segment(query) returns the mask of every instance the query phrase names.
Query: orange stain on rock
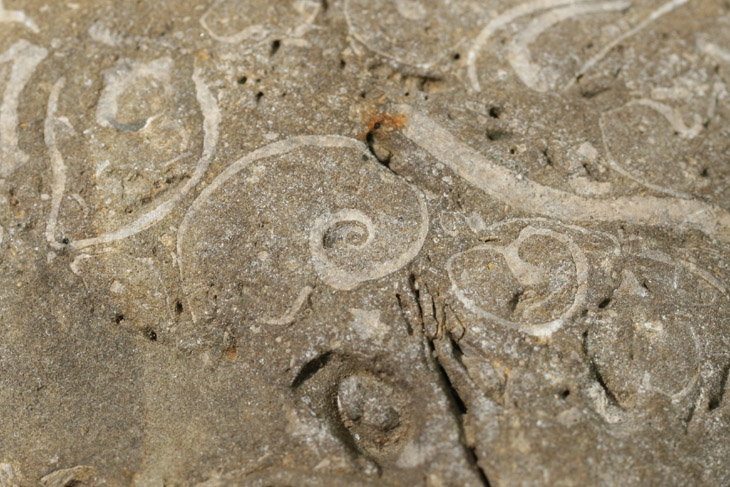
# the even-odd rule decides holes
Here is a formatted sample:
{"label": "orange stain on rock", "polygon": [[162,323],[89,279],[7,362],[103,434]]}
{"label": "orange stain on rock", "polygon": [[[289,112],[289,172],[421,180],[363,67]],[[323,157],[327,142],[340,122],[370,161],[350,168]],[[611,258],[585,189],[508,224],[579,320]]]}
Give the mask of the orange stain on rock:
{"label": "orange stain on rock", "polygon": [[407,119],[405,114],[395,114],[381,113],[379,114],[368,115],[363,117],[367,128],[365,133],[360,134],[360,138],[365,139],[367,138],[367,134],[375,132],[382,133],[387,133],[393,130],[399,130],[407,125]]}

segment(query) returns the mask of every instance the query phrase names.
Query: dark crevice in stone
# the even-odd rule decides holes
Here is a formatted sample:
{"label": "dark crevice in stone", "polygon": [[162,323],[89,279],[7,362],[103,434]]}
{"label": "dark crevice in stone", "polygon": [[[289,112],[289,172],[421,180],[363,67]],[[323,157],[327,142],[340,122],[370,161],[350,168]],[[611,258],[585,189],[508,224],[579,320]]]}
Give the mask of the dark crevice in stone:
{"label": "dark crevice in stone", "polygon": [[549,148],[545,148],[541,151],[545,159],[547,165],[552,167],[553,165],[554,167],[554,162],[550,154]]}
{"label": "dark crevice in stone", "polygon": [[586,163],[583,163],[582,166],[587,176],[593,179],[595,179],[594,171],[590,165]]}
{"label": "dark crevice in stone", "polygon": [[725,390],[727,386],[728,378],[730,375],[730,363],[727,363],[723,369],[719,386],[711,396],[709,401],[708,408],[711,411],[715,410],[721,405],[724,395]]}
{"label": "dark crevice in stone", "polygon": [[592,376],[600,386],[603,390],[610,404],[616,407],[620,408],[620,405],[617,399],[613,393],[609,388],[597,365],[594,360],[590,360],[590,371]]}
{"label": "dark crevice in stone", "polygon": [[293,381],[291,387],[295,389],[302,385],[305,382],[312,377],[327,364],[331,357],[331,352],[327,352],[311,360],[304,365]]}
{"label": "dark crevice in stone", "polygon": [[453,337],[449,332],[448,336],[452,351],[454,357],[462,366],[464,365],[462,359],[464,355],[463,351],[457,341]]}
{"label": "dark crevice in stone", "polygon": [[386,168],[395,174],[398,174],[390,167],[392,155],[388,150],[386,156],[379,152],[375,146],[375,136],[374,134],[375,130],[380,129],[379,124],[375,124],[374,130],[369,131],[366,135],[366,140],[367,146],[370,152],[377,161]]}
{"label": "dark crevice in stone", "polygon": [[508,303],[508,307],[509,307],[511,313],[514,313],[516,310],[521,298],[523,294],[523,290],[521,289],[514,293],[514,294]]}
{"label": "dark crevice in stone", "polygon": [[[468,410],[466,403],[457,389],[452,382],[437,352],[432,339],[427,338],[429,349],[446,396],[459,427],[459,434],[460,442],[464,448],[467,460],[478,476],[483,487],[492,487],[485,472],[479,464],[475,446],[467,444],[464,421]],[[458,345],[454,348],[455,342],[453,338],[449,337],[452,347],[452,352],[457,360],[456,353],[463,353]]]}
{"label": "dark crevice in stone", "polygon": [[614,394],[609,388],[594,359],[589,353],[588,346],[588,331],[584,331],[582,338],[582,351],[588,361],[590,377],[597,382],[602,389],[608,400],[609,404],[619,409],[622,409],[618,400]]}
{"label": "dark crevice in stone", "polygon": [[413,329],[407,316],[402,299],[401,295],[398,293],[395,294],[396,299],[401,315],[404,319],[406,324],[408,334],[412,336],[413,334]]}
{"label": "dark crevice in stone", "polygon": [[620,286],[620,282],[619,284],[612,283],[611,292],[597,305],[598,309],[604,309],[608,307],[613,301],[615,295],[617,291]]}
{"label": "dark crevice in stone", "polygon": [[420,295],[420,291],[418,287],[417,276],[413,273],[409,273],[409,287],[414,296],[418,313],[418,317],[421,324],[421,327],[423,330],[424,326],[423,309],[421,304]]}

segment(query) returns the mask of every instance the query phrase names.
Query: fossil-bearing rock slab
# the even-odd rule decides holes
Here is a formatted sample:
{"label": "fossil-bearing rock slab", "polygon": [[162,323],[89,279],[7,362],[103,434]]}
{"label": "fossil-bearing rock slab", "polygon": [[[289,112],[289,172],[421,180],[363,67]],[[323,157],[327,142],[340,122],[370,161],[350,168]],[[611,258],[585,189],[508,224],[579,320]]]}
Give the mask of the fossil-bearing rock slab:
{"label": "fossil-bearing rock slab", "polygon": [[467,486],[727,486],[730,480],[730,2],[719,0],[232,0],[85,1],[5,0],[0,10],[0,487]]}

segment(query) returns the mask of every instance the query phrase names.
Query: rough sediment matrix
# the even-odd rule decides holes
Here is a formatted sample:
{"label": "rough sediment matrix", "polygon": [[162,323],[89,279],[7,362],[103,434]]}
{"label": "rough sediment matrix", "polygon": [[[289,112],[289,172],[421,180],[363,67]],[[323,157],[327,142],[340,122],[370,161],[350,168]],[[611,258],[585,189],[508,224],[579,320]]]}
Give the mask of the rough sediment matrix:
{"label": "rough sediment matrix", "polygon": [[6,0],[0,4],[0,487],[128,486],[132,487],[337,486],[509,487],[568,486],[730,486],[730,3],[722,0],[208,0],[110,1]]}

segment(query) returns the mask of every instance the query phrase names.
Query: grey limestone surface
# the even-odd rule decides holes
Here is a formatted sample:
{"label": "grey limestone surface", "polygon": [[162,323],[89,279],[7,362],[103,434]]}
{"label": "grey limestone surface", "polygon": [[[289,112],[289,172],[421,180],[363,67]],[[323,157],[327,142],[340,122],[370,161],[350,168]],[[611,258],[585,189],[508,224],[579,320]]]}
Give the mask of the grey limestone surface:
{"label": "grey limestone surface", "polygon": [[528,487],[730,486],[730,1],[713,0],[4,0],[0,10],[0,487],[132,486],[137,487],[321,486]]}

